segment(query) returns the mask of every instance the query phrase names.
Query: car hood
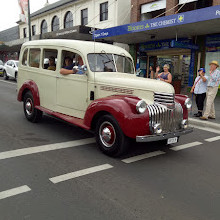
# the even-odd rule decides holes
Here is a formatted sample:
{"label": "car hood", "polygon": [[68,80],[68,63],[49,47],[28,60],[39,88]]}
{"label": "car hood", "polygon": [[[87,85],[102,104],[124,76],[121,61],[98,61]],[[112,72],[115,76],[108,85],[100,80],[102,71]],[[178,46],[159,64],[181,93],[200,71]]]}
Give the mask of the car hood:
{"label": "car hood", "polygon": [[95,81],[97,86],[98,94],[99,98],[105,97],[111,95],[119,94],[128,95],[133,95],[145,100],[148,104],[152,104],[154,99],[154,93],[156,92],[161,93],[165,93],[174,94],[174,89],[172,85],[168,83],[153,79],[138,77],[137,76],[133,74],[119,73],[106,72],[104,73],[96,73],[95,76]]}

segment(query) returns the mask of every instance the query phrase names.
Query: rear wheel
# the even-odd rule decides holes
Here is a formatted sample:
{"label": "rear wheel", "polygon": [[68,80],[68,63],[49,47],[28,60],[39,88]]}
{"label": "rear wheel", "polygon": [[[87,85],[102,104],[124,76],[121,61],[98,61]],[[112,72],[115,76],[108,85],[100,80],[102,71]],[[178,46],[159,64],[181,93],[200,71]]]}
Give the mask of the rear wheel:
{"label": "rear wheel", "polygon": [[113,116],[109,115],[103,115],[98,121],[95,134],[96,136],[96,141],[100,150],[107,155],[115,157],[117,157],[125,153],[128,147],[128,137],[125,136],[120,127],[117,121]]}
{"label": "rear wheel", "polygon": [[39,109],[34,108],[34,101],[32,93],[29,90],[24,96],[23,106],[24,110],[25,117],[30,121],[35,123],[36,122],[40,121],[42,117],[42,111],[38,110]]}
{"label": "rear wheel", "polygon": [[6,70],[4,70],[3,75],[4,75],[4,79],[6,80],[10,79],[9,78],[7,74]]}

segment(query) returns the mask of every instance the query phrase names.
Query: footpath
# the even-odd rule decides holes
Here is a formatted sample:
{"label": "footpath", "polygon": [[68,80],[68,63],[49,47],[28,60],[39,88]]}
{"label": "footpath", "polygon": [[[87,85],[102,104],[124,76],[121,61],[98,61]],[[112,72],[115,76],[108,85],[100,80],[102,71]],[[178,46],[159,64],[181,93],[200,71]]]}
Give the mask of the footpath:
{"label": "footpath", "polygon": [[[195,100],[195,96],[193,96],[193,101],[192,108],[189,112],[189,123],[192,127],[194,126],[198,126],[206,128],[210,128],[215,130],[220,131],[220,96],[216,96],[215,101],[215,107],[216,115],[216,119],[214,119],[202,120],[198,118],[193,116],[194,113],[197,113],[197,109]],[[192,100],[192,96],[191,94],[191,98],[189,94],[189,96]]]}

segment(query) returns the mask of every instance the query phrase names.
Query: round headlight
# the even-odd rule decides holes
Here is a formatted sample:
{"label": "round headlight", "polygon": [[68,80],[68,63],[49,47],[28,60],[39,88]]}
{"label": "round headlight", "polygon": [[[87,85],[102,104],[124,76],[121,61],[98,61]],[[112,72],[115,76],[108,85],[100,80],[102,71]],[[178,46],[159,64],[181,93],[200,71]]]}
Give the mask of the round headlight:
{"label": "round headlight", "polygon": [[136,105],[136,108],[137,112],[141,114],[145,112],[147,108],[147,105],[145,101],[144,100],[140,100]]}
{"label": "round headlight", "polygon": [[162,132],[162,128],[160,123],[158,123],[154,125],[154,133],[159,134],[163,133]]}
{"label": "round headlight", "polygon": [[187,109],[190,109],[192,106],[192,102],[190,98],[188,98],[184,101],[186,102],[184,103]]}
{"label": "round headlight", "polygon": [[182,128],[185,129],[188,127],[188,120],[183,120],[182,123]]}

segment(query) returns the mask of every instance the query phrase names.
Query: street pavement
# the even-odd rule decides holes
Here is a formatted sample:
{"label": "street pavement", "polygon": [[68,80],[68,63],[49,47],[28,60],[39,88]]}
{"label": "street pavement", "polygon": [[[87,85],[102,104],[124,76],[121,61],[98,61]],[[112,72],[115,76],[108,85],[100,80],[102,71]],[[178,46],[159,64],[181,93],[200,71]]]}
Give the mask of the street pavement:
{"label": "street pavement", "polygon": [[219,158],[220,152],[220,130],[211,131],[207,128],[197,126],[193,133],[181,137],[179,142],[168,147],[158,143],[139,144],[133,143],[128,153],[120,158],[110,158],[101,153],[97,148],[92,133],[45,115],[40,123],[33,124],[26,120],[23,113],[22,103],[16,101],[16,83],[12,81],[4,81],[0,79],[0,179],[0,220],[62,220],[89,220],[98,219],[131,220],[135,219],[164,220],[219,220],[220,214],[220,177],[219,172],[220,162]]}

